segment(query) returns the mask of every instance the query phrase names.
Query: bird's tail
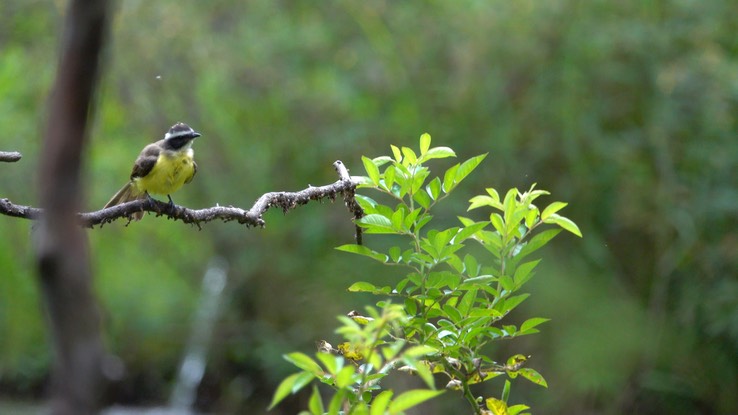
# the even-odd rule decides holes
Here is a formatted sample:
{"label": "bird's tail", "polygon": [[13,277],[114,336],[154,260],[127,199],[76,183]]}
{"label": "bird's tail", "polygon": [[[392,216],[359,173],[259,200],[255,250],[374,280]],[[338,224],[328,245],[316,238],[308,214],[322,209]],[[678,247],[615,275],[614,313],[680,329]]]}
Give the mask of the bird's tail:
{"label": "bird's tail", "polygon": [[[135,200],[144,199],[147,197],[147,193],[139,191],[133,184],[132,182],[129,182],[118,191],[103,208],[107,208]],[[141,220],[144,215],[143,210],[132,214],[133,220]]]}

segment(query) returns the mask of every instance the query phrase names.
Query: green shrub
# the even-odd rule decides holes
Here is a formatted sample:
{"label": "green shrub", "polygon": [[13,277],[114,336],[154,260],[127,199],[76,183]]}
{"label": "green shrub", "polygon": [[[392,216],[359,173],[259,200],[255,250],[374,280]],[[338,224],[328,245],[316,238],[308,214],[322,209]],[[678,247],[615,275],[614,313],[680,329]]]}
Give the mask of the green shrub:
{"label": "green shrub", "polygon": [[[426,163],[433,159],[455,157],[454,151],[447,147],[430,147],[431,135],[422,134],[419,154],[409,148],[392,146],[392,156],[362,159],[368,176],[360,178],[362,189],[373,189],[391,200],[391,204],[382,204],[367,196],[356,195],[366,215],[357,222],[366,234],[396,235],[406,240],[406,245],[393,245],[384,253],[356,243],[340,246],[339,250],[360,255],[404,270],[406,275],[393,286],[380,286],[362,281],[352,284],[348,291],[371,293],[384,298],[374,307],[366,307],[366,316],[354,311],[339,318],[341,325],[336,331],[345,340],[335,347],[325,340],[320,341],[315,359],[299,351],[284,356],[301,370],[283,380],[273,397],[272,406],[316,380],[329,386],[333,393],[326,407],[317,387],[313,387],[307,414],[396,414],[450,390],[459,391],[475,413],[517,414],[528,409],[526,405],[508,405],[511,381],[519,376],[546,388],[546,381],[535,369],[526,366],[527,357],[519,353],[499,361],[486,354],[489,344],[535,333],[546,318],[532,317],[515,326],[506,317],[530,295],[520,292],[541,260],[530,260],[528,256],[547,243],[563,229],[582,236],[574,222],[556,213],[567,204],[555,201],[541,210],[532,202],[549,192],[531,187],[528,191],[510,190],[502,197],[492,188],[470,200],[469,208],[490,210],[488,222],[459,216],[460,225],[446,229],[433,228],[431,210],[451,193],[487,156],[480,155],[448,168],[442,176],[432,177]],[[428,387],[398,393],[382,387],[382,380],[394,372],[418,375]],[[507,376],[500,398],[474,396],[469,386],[503,375]],[[470,253],[468,242],[477,242],[486,250],[486,256],[478,258]],[[437,389],[438,378],[447,382],[443,389]],[[552,229],[537,231],[544,225],[555,225]]]}

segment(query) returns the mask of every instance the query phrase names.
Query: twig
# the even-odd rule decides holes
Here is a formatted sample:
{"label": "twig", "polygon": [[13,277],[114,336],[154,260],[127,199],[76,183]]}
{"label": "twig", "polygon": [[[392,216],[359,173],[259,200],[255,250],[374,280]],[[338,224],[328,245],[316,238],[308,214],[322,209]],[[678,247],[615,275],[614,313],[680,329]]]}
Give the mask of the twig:
{"label": "twig", "polygon": [[[258,198],[249,210],[230,206],[217,206],[201,209],[191,209],[151,198],[138,200],[96,211],[76,214],[81,226],[92,227],[109,223],[121,218],[130,218],[133,213],[141,211],[152,212],[171,219],[197,225],[219,219],[225,222],[233,221],[250,226],[264,227],[266,223],[262,215],[272,207],[280,207],[284,213],[312,200],[321,200],[327,198],[334,200],[340,195],[356,220],[363,216],[363,211],[355,199],[355,189],[358,183],[351,178],[343,163],[339,160],[333,163],[340,179],[332,184],[316,187],[311,186],[296,192],[269,192]],[[9,216],[34,220],[40,219],[43,215],[43,209],[15,204],[8,199],[0,199],[0,213]],[[361,233],[357,230],[357,243],[361,242]]]}
{"label": "twig", "polygon": [[15,162],[21,159],[22,156],[21,153],[15,151],[11,152],[0,151],[0,162]]}

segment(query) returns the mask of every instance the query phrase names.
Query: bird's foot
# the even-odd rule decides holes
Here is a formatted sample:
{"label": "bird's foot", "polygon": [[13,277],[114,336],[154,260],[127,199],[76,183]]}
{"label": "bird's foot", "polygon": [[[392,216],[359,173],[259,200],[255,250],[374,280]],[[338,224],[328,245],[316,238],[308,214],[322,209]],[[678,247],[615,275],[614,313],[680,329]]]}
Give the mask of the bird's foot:
{"label": "bird's foot", "polygon": [[170,195],[168,193],[167,198],[168,196],[169,206],[169,210],[172,212],[174,212],[175,208],[175,205]]}
{"label": "bird's foot", "polygon": [[146,197],[152,204],[155,208],[157,212],[157,216],[162,214],[161,210],[158,207],[157,200],[152,197],[147,191],[146,193]]}

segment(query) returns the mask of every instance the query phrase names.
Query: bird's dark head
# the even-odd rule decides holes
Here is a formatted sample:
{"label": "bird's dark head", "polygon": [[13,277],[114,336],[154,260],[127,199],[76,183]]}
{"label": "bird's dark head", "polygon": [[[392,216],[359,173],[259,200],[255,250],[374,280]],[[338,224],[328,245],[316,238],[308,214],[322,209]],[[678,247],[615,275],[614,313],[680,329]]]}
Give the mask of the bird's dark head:
{"label": "bird's dark head", "polygon": [[184,123],[177,123],[170,128],[164,137],[165,142],[174,149],[182,148],[196,138],[202,135],[191,128],[191,127]]}

